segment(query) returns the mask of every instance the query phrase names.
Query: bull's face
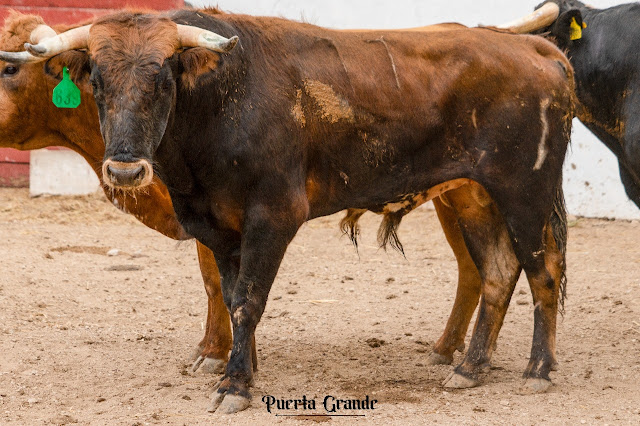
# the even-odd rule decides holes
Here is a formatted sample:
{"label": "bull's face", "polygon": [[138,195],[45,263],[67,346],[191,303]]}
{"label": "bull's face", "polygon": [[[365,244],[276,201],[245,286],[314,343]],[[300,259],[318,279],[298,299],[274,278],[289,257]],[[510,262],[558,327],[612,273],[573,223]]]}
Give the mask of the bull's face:
{"label": "bull's face", "polygon": [[43,23],[41,18],[36,16],[13,13],[5,22],[5,26],[0,38],[0,49],[11,52],[0,60],[0,144],[5,147],[21,149],[32,149],[41,148],[42,139],[36,137],[42,123],[38,120],[33,118],[43,118],[43,110],[49,107],[50,99],[47,95],[47,91],[42,87],[46,84],[42,70],[42,64],[30,63],[21,63],[20,56],[23,52],[23,44],[28,41],[31,31]]}
{"label": "bull's face", "polygon": [[88,49],[92,56],[90,81],[98,109],[101,132],[105,143],[105,153],[103,165],[103,180],[106,185],[115,188],[130,189],[141,188],[150,184],[153,177],[152,158],[164,135],[176,98],[176,67],[172,66],[176,61],[172,59],[179,47],[176,25],[168,19],[145,19],[140,18],[133,20],[113,20],[94,24],[91,28],[88,43]]}
{"label": "bull's face", "polygon": [[175,99],[175,82],[171,71],[168,66],[155,65],[155,69],[143,71],[145,81],[119,81],[120,84],[111,84],[114,80],[108,71],[96,64],[92,67],[91,78],[96,104],[98,108],[101,132],[105,143],[105,154],[103,166],[103,180],[109,186],[116,188],[134,188],[143,187],[151,183],[153,175],[152,158],[165,132]]}
{"label": "bull's face", "polygon": [[578,1],[572,0],[551,0],[539,4],[535,9],[537,10],[547,4],[551,3],[556,4],[559,8],[558,16],[551,24],[533,32],[540,34],[547,33],[552,36],[558,46],[562,49],[568,48],[572,44],[571,32],[572,34],[571,26],[576,25],[583,28],[583,19],[581,9],[587,8],[584,4]]}
{"label": "bull's face", "polygon": [[566,49],[571,46],[571,42],[580,38],[580,32],[583,27],[582,11],[589,8],[579,1],[569,0],[548,0],[536,6],[535,11],[523,17],[499,26],[517,33],[528,33],[548,35],[555,40],[556,44],[562,49]]}
{"label": "bull's face", "polygon": [[[59,35],[48,27],[47,37],[40,39],[38,44],[25,43],[24,62],[30,62],[60,55],[68,59],[69,67],[87,69],[98,109],[101,132],[105,143],[105,153],[102,171],[105,184],[111,187],[131,190],[149,185],[153,179],[152,160],[169,124],[175,104],[178,78],[193,86],[201,74],[215,71],[221,53],[230,51],[238,41],[237,36],[230,39],[200,28],[176,24],[164,16],[121,13],[98,19],[93,25],[75,28]],[[7,52],[0,52],[0,58],[7,55],[12,56]],[[84,54],[75,49],[84,49]]]}
{"label": "bull's face", "polygon": [[32,149],[29,143],[36,130],[35,123],[31,123],[22,117],[36,117],[38,112],[33,106],[38,105],[44,105],[45,98],[27,89],[39,84],[39,82],[29,78],[29,69],[34,65],[23,65],[0,61],[0,142],[3,146],[21,149]]}
{"label": "bull's face", "polygon": [[185,45],[196,46],[211,42],[206,63],[216,64],[220,58],[216,52],[227,52],[235,46],[237,39],[226,39],[213,33],[192,27],[178,26],[168,19],[152,15],[124,15],[121,19],[107,20],[92,26],[88,43],[88,47],[93,59],[90,79],[98,108],[101,130],[105,144],[105,154],[103,166],[103,180],[107,185],[115,188],[132,189],[144,187],[152,182],[153,172],[152,159],[163,138],[175,106],[177,80],[186,72],[198,73],[202,70],[185,69],[184,60],[190,54],[181,52]]}
{"label": "bull's face", "polygon": [[99,116],[101,132],[105,143],[105,153],[103,165],[103,181],[110,187],[128,189],[144,187],[152,182],[153,172],[152,161],[154,154],[164,135],[175,103],[176,93],[176,76],[175,61],[168,57],[162,64],[158,61],[132,63],[124,57],[118,59],[114,62],[101,60],[103,55],[97,54],[92,64],[90,80],[92,85]]}

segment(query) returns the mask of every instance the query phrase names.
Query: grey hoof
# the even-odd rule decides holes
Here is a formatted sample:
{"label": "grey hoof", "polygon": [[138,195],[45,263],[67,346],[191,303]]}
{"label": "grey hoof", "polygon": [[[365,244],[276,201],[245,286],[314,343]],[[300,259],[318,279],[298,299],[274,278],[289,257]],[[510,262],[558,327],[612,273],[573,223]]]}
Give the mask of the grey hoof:
{"label": "grey hoof", "polygon": [[224,360],[211,358],[205,358],[200,366],[199,371],[205,374],[224,374],[226,367],[226,363]]}
{"label": "grey hoof", "polygon": [[212,400],[210,405],[207,411],[212,413],[216,411],[219,407],[223,401],[225,397],[225,394],[216,392],[215,391],[212,395]]}
{"label": "grey hoof", "polygon": [[427,358],[426,363],[426,364],[431,366],[438,365],[450,365],[452,362],[452,360],[445,356],[437,353],[435,352],[431,352]]}
{"label": "grey hoof", "polygon": [[552,385],[552,381],[540,378],[528,378],[525,382],[521,388],[521,392],[525,394],[542,393],[547,392]]}
{"label": "grey hoof", "polygon": [[242,411],[250,406],[250,399],[239,395],[227,395],[217,409],[217,412],[223,414],[231,414]]}
{"label": "grey hoof", "polygon": [[203,347],[199,346],[198,346],[194,348],[190,356],[189,360],[193,363],[197,361],[201,356],[202,350],[203,352]]}
{"label": "grey hoof", "polygon": [[205,374],[220,374],[224,373],[226,366],[226,362],[223,360],[199,356],[192,365],[191,369],[195,374],[198,370]]}
{"label": "grey hoof", "polygon": [[441,384],[446,388],[459,389],[473,388],[479,385],[479,381],[464,376],[454,372]]}

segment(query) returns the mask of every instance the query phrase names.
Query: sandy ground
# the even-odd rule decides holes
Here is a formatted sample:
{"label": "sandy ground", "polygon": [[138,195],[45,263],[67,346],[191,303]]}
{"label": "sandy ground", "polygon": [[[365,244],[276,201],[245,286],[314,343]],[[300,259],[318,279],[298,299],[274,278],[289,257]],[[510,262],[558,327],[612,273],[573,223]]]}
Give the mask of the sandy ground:
{"label": "sandy ground", "polygon": [[[555,386],[544,395],[520,395],[518,391],[530,348],[533,318],[530,292],[525,280],[518,283],[490,370],[482,376],[483,386],[469,390],[447,392],[439,385],[451,370],[450,366],[427,367],[423,363],[434,341],[440,335],[452,304],[457,280],[454,260],[432,211],[420,209],[407,217],[399,230],[408,257],[378,249],[374,240],[379,219],[370,214],[363,219],[363,237],[359,255],[338,229],[338,215],[305,224],[288,250],[257,333],[260,361],[252,407],[232,417],[206,413],[210,394],[217,377],[187,373],[191,351],[202,335],[207,307],[192,242],[177,244],[114,209],[102,196],[28,199],[26,190],[0,189],[0,424],[273,424],[346,423],[405,424],[433,423],[480,424],[640,424],[640,223],[580,219],[571,223],[569,247],[569,299],[557,333],[560,370],[552,375]],[[288,399],[315,398],[318,410],[278,413],[323,413],[323,397],[378,399],[375,411],[353,412],[366,417],[314,417],[309,420],[281,417],[268,413],[261,397],[267,395]],[[372,348],[366,341],[375,337],[386,344]],[[118,256],[105,255],[113,248],[121,250]]]}

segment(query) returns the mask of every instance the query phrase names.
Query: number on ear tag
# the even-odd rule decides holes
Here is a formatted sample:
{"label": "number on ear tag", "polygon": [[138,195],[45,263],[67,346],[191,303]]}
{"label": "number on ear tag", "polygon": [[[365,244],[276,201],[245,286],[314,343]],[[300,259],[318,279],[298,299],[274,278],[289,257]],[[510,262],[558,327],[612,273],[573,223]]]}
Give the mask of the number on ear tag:
{"label": "number on ear tag", "polygon": [[59,108],[77,108],[81,102],[81,95],[80,90],[73,82],[70,78],[68,71],[68,67],[63,67],[63,80],[54,88],[52,100],[55,106]]}
{"label": "number on ear tag", "polygon": [[570,24],[570,40],[577,40],[582,38],[582,29],[587,27],[585,23],[583,23],[581,27],[574,18],[573,17],[571,21]]}

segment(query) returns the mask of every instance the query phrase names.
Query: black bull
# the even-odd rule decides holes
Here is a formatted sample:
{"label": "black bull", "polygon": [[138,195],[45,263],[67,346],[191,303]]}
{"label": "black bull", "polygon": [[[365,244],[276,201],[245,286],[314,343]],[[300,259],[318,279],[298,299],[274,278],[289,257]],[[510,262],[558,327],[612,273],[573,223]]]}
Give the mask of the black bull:
{"label": "black bull", "polygon": [[[560,6],[560,15],[554,23],[540,32],[548,33],[566,54],[574,68],[577,95],[579,105],[576,111],[580,121],[604,143],[617,156],[621,180],[629,198],[640,208],[640,51],[637,46],[640,41],[640,3],[620,5],[606,9],[596,9],[577,1],[552,1]],[[570,40],[569,24],[574,17],[579,24],[586,23],[580,39]]]}
{"label": "black bull", "polygon": [[[482,297],[477,324],[464,362],[455,369],[454,381],[473,381],[480,367],[488,362],[521,268],[527,273],[535,304],[533,345],[525,375],[532,390],[546,390],[555,360],[555,331],[559,288],[564,277],[564,245],[566,236],[561,188],[561,168],[569,138],[573,105],[572,67],[558,49],[540,37],[511,35],[490,29],[456,29],[444,32],[339,32],[279,19],[182,11],[171,15],[174,22],[206,28],[228,37],[238,35],[241,43],[227,55],[198,49],[182,50],[168,20],[155,15],[120,14],[95,21],[88,42],[92,83],[106,145],[105,164],[114,164],[112,186],[132,176],[131,166],[118,178],[118,164],[150,162],[169,189],[178,218],[186,230],[214,252],[220,270],[225,302],[232,316],[234,344],[225,376],[218,387],[212,408],[231,413],[249,405],[252,374],[251,341],[286,248],[304,221],[346,209],[372,210],[384,214],[381,238],[394,241],[399,220],[415,206],[451,188],[441,199],[455,210],[464,239],[482,279]],[[455,190],[480,184],[492,198],[480,207]]]}

